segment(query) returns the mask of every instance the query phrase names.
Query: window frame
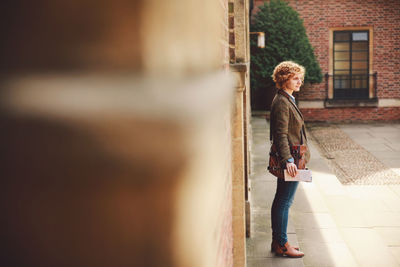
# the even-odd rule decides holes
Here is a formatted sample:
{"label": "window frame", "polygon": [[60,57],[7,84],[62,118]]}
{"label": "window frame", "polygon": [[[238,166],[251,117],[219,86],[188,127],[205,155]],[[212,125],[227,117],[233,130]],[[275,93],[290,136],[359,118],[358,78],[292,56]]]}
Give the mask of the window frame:
{"label": "window frame", "polygon": [[[334,55],[334,32],[368,32],[368,49],[367,56],[368,54],[367,68],[368,66],[367,74],[365,74],[369,76],[367,82],[368,98],[349,98],[351,99],[360,100],[371,99],[376,98],[376,93],[374,80],[373,67],[373,27],[343,27],[337,28],[329,28],[329,64],[327,76],[327,100],[336,100],[347,99],[345,98],[334,98],[334,62],[335,64]],[[357,42],[359,41],[352,41],[352,34],[350,37],[349,43]],[[349,68],[352,70],[352,66],[350,64]],[[352,60],[348,62],[351,64]],[[349,54],[351,51],[349,49]],[[351,54],[348,56],[352,56]]]}
{"label": "window frame", "polygon": [[[333,31],[333,65],[333,89],[334,99],[369,99],[369,83],[367,82],[366,88],[353,88],[353,82],[356,78],[357,74],[353,74],[354,69],[353,68],[353,62],[366,62],[366,73],[358,74],[358,76],[366,75],[368,82],[369,68],[369,45],[370,39],[368,30],[343,30],[339,31]],[[345,88],[336,89],[336,76],[346,76],[346,74],[336,74],[336,71],[340,71],[335,69],[336,62],[338,62],[336,59],[336,52],[349,52],[349,60],[341,60],[341,61],[350,63],[348,68],[349,74],[347,74],[349,87]],[[353,60],[353,52],[367,52],[367,60]],[[354,43],[361,43],[366,41],[367,45],[367,50],[353,50]],[[367,33],[367,40],[353,40],[353,33]],[[343,43],[348,44],[348,48],[349,47],[347,51],[337,51],[334,46],[338,43]],[[347,33],[349,38],[347,41],[336,40],[336,33]],[[344,94],[342,95],[339,94],[340,90],[346,90],[346,92],[340,92]],[[359,91],[364,90],[364,93]],[[365,93],[365,96],[361,95]],[[347,96],[345,95],[347,92]],[[344,71],[344,69],[341,70]]]}

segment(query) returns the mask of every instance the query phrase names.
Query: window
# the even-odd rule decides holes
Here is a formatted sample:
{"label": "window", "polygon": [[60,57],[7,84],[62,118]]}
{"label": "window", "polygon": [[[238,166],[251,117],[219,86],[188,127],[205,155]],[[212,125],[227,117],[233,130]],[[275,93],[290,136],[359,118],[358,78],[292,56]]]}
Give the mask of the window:
{"label": "window", "polygon": [[368,29],[363,31],[333,31],[333,99],[365,99],[369,98],[369,38],[370,38]]}

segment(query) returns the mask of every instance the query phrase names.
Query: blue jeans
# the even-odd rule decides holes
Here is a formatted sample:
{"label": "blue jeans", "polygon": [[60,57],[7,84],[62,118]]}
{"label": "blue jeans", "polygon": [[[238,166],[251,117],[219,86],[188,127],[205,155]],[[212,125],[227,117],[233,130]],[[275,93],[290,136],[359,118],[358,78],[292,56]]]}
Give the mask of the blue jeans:
{"label": "blue jeans", "polygon": [[272,231],[273,239],[279,242],[282,247],[288,240],[287,237],[287,229],[288,221],[289,209],[293,202],[294,198],[298,185],[299,181],[291,182],[287,182],[283,179],[277,178],[277,188],[274,200],[272,205],[271,212],[271,217]]}

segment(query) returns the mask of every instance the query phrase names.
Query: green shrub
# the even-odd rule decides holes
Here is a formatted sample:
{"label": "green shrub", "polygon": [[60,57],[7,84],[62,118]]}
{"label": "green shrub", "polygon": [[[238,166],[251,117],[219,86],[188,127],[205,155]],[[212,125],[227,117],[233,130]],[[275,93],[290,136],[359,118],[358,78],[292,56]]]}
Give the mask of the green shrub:
{"label": "green shrub", "polygon": [[297,12],[286,3],[280,0],[272,0],[260,6],[260,10],[255,16],[250,28],[251,32],[265,32],[266,40],[266,48],[258,48],[256,38],[251,37],[251,87],[256,90],[260,88],[270,88],[274,86],[271,76],[276,65],[285,60],[291,60],[302,65],[306,68],[305,82],[312,83],[318,83],[322,81],[322,75],[320,67],[306,33],[302,20]]}

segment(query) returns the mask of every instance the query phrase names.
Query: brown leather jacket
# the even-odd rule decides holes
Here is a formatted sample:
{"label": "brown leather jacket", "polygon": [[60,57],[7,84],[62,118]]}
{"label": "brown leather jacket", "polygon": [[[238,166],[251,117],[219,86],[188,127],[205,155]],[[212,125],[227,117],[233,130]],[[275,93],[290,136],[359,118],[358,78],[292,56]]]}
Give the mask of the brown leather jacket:
{"label": "brown leather jacket", "polygon": [[306,135],[303,116],[297,106],[283,94],[287,94],[283,90],[279,90],[272,101],[270,117],[270,129],[273,141],[276,146],[278,152],[282,158],[281,164],[284,164],[288,159],[292,157],[290,153],[290,145],[297,145],[301,144],[301,136],[303,136],[303,144],[307,145],[307,151],[305,155],[306,164],[310,158],[310,154],[307,143],[307,135]]}

